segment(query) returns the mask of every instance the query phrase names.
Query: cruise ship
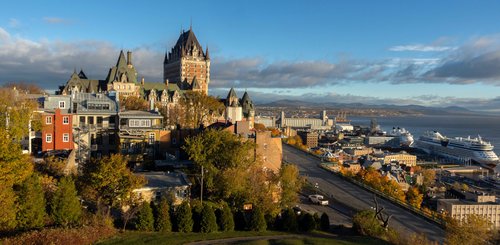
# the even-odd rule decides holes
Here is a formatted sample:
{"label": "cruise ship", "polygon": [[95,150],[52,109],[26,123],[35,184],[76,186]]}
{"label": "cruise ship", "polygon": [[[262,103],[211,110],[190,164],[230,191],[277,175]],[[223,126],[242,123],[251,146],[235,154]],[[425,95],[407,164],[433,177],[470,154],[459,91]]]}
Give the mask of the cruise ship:
{"label": "cruise ship", "polygon": [[466,138],[458,137],[452,138],[448,138],[436,131],[432,132],[428,131],[418,138],[417,147],[425,151],[430,154],[438,155],[444,157],[451,158],[463,162],[467,162],[474,161],[488,168],[493,168],[499,163],[499,158],[493,151],[494,146],[490,143],[485,141],[479,136],[475,138],[468,137]]}
{"label": "cruise ship", "polygon": [[401,146],[408,147],[413,146],[414,140],[413,135],[408,131],[404,128],[397,127],[393,127],[392,131],[391,131],[385,135],[390,136],[398,138]]}

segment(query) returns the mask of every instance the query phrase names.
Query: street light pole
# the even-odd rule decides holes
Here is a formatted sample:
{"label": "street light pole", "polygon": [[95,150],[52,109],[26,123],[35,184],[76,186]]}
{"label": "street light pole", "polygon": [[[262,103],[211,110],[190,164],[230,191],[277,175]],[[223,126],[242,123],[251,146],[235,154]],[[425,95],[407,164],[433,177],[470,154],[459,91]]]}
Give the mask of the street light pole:
{"label": "street light pole", "polygon": [[201,166],[201,181],[200,196],[201,203],[203,203],[203,191],[204,175],[204,168],[205,167]]}

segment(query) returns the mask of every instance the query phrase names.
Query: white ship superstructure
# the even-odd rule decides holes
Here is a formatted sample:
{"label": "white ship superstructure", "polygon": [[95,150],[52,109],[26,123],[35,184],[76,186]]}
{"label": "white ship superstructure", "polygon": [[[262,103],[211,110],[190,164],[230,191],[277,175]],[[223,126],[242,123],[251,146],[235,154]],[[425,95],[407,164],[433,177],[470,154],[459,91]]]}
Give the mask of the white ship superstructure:
{"label": "white ship superstructure", "polygon": [[484,141],[480,136],[473,138],[469,137],[465,138],[460,137],[448,138],[435,131],[433,132],[427,131],[417,140],[417,147],[425,151],[430,154],[435,154],[441,156],[455,159],[463,162],[474,161],[488,167],[493,167],[499,162],[499,158],[493,151],[494,146],[489,142]]}
{"label": "white ship superstructure", "polygon": [[397,127],[393,127],[392,131],[388,133],[387,132],[387,136],[391,136],[399,138],[400,145],[403,146],[412,146],[414,142],[414,140],[413,136],[409,131],[404,128]]}

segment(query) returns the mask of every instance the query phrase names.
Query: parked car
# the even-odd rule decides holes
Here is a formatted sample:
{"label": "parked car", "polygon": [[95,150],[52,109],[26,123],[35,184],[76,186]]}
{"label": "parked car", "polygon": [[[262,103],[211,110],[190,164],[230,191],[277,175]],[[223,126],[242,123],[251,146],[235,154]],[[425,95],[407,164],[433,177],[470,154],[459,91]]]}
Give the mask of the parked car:
{"label": "parked car", "polygon": [[301,215],[302,211],[302,208],[301,210],[300,206],[297,205],[292,208],[296,215]]}
{"label": "parked car", "polygon": [[316,195],[309,195],[308,197],[311,202],[315,204],[324,205],[328,205],[329,203],[327,199],[326,201],[322,195],[314,194]]}

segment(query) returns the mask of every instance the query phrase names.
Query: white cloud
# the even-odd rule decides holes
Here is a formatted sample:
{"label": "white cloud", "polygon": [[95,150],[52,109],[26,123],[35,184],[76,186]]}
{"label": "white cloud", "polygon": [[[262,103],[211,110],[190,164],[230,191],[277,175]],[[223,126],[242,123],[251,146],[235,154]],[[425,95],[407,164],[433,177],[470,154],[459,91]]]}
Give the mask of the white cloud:
{"label": "white cloud", "polygon": [[423,44],[415,44],[411,45],[404,45],[394,46],[389,48],[390,51],[407,51],[426,52],[439,52],[448,51],[456,49],[456,47],[446,46],[423,45],[421,45]]}

